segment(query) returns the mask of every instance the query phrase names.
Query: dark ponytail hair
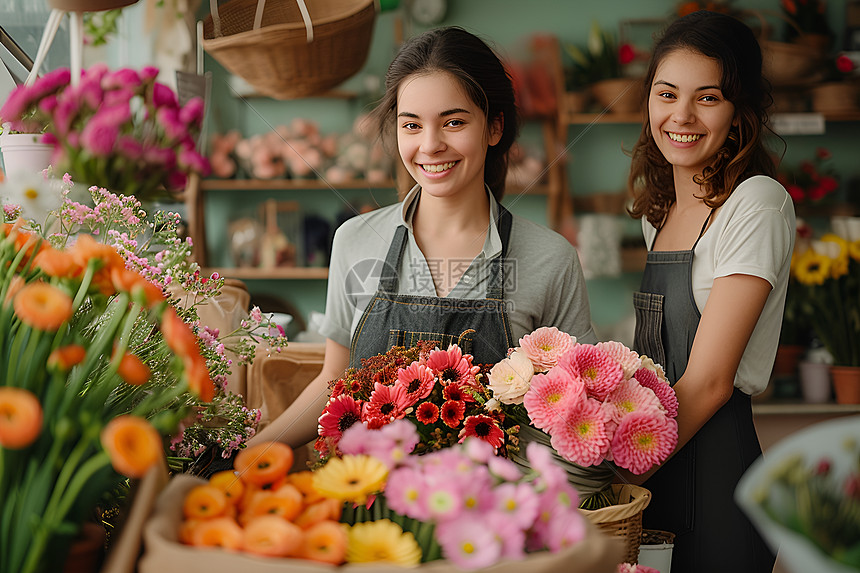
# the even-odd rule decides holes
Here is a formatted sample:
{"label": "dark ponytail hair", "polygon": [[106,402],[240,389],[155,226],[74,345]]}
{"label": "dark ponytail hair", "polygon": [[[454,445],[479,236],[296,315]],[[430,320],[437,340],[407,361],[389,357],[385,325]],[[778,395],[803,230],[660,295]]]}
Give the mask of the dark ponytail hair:
{"label": "dark ponytail hair", "polygon": [[425,32],[411,39],[404,44],[388,68],[385,80],[385,93],[372,114],[383,136],[389,136],[395,122],[398,90],[404,80],[413,75],[434,72],[446,72],[456,78],[467,95],[485,114],[488,125],[497,120],[501,120],[503,126],[501,138],[497,144],[488,148],[483,179],[498,201],[503,197],[508,165],[508,153],[518,134],[519,122],[512,81],[500,59],[486,43],[474,35],[458,27],[442,27]]}

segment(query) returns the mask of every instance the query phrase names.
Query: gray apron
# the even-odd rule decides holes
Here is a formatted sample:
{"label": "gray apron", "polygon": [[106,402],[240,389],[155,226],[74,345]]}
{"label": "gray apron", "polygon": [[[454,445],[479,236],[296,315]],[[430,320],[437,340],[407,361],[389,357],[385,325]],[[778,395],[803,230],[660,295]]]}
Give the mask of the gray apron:
{"label": "gray apron", "polygon": [[[643,512],[643,528],[670,531],[676,535],[671,568],[672,573],[758,573],[771,572],[775,558],[747,518],[735,504],[733,494],[740,477],[761,452],[752,417],[750,396],[735,388],[729,401],[711,417],[689,442],[642,485],[653,493],[652,504]],[[668,378],[673,385],[685,371],[700,317],[692,292],[692,264],[696,245],[704,233],[712,211],[690,251],[653,252],[649,250],[640,292],[633,293],[636,321],[634,348],[664,366]]]}
{"label": "gray apron", "polygon": [[395,346],[411,347],[421,340],[436,342],[440,348],[445,349],[454,342],[465,352],[473,355],[475,364],[492,364],[502,360],[513,343],[504,297],[505,275],[505,260],[513,216],[500,204],[497,225],[502,245],[501,254],[490,262],[489,279],[486,299],[466,299],[398,294],[399,271],[407,237],[407,228],[402,225],[397,228],[380,275],[378,290],[368,304],[356,328],[350,347],[350,368],[361,367],[360,360],[383,353]]}

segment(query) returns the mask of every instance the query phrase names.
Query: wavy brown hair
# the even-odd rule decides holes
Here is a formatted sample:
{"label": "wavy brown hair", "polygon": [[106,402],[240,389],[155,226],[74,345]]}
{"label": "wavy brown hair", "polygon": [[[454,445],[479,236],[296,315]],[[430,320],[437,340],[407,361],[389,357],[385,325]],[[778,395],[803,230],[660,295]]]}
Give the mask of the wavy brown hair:
{"label": "wavy brown hair", "polygon": [[391,132],[395,124],[398,90],[403,81],[412,76],[440,71],[452,75],[459,83],[466,94],[485,114],[488,126],[496,119],[502,119],[502,134],[498,143],[488,148],[485,162],[484,181],[498,201],[504,193],[508,164],[508,153],[518,134],[519,121],[512,80],[499,58],[483,40],[461,28],[452,26],[429,30],[407,41],[389,66],[385,79],[385,93],[372,113],[384,141],[390,142],[395,139]]}
{"label": "wavy brown hair", "polygon": [[[668,26],[655,46],[644,82],[645,110],[657,68],[666,56],[678,50],[692,51],[717,61],[722,71],[720,86],[723,96],[735,106],[736,127],[731,128],[727,140],[714,156],[713,162],[692,178],[702,189],[700,197],[708,207],[715,208],[721,206],[740,182],[752,176],[762,174],[775,177],[776,166],[763,141],[763,131],[769,130],[767,110],[772,103],[771,86],[762,73],[762,54],[758,42],[749,27],[734,17],[702,10],[677,19]],[[659,228],[675,199],[673,168],[661,153],[651,134],[650,118],[646,118],[637,142],[633,147],[628,186],[634,200],[629,212],[635,218],[645,217],[653,225]]]}

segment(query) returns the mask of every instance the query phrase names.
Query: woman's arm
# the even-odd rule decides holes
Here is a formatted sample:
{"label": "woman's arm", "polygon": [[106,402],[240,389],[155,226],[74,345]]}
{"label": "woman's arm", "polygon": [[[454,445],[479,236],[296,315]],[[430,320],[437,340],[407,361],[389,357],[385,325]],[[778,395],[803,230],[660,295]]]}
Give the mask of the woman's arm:
{"label": "woman's arm", "polygon": [[[710,418],[729,400],[733,392],[735,376],[740,362],[772,287],[767,280],[751,275],[735,274],[715,279],[699,323],[686,370],[674,387],[679,405],[677,418],[679,438],[673,454],[681,449]],[[659,468],[638,476],[625,472],[624,478],[633,483],[642,483]]]}
{"label": "woman's arm", "polygon": [[266,427],[248,441],[248,446],[268,441],[280,441],[297,448],[315,439],[317,435],[318,419],[324,408],[329,397],[328,382],[341,376],[349,364],[349,348],[327,338],[323,366],[321,371],[307,386],[291,405]]}

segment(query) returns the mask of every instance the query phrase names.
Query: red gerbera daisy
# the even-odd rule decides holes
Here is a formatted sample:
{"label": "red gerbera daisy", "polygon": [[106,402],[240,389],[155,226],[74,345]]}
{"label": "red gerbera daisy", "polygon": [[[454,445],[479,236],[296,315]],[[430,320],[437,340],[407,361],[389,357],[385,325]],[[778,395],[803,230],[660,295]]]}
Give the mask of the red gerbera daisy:
{"label": "red gerbera daisy", "polygon": [[331,399],[330,400],[319,419],[319,435],[322,437],[331,437],[339,440],[345,430],[352,426],[355,423],[361,421],[361,415],[360,404],[354,400],[350,395],[342,394]]}
{"label": "red gerbera daisy", "polygon": [[435,384],[435,378],[430,370],[425,365],[415,361],[405,368],[398,369],[397,374],[397,379],[395,386],[399,385],[404,387],[408,395],[415,401],[427,398],[430,394]]}
{"label": "red gerbera daisy", "polygon": [[443,396],[446,400],[450,400],[466,402],[474,402],[475,399],[471,392],[466,388],[456,383],[452,383],[445,386],[443,390]]}
{"label": "red gerbera daisy", "polygon": [[377,429],[397,419],[404,418],[406,411],[413,403],[402,386],[387,386],[377,382],[368,402],[364,404],[363,420],[370,429]]}
{"label": "red gerbera daisy", "polygon": [[464,355],[459,347],[455,344],[449,347],[447,351],[439,350],[431,351],[427,361],[428,368],[444,383],[459,383],[474,387],[478,385],[474,375],[479,371],[479,367],[472,366],[472,356],[468,354]]}
{"label": "red gerbera daisy", "polygon": [[463,419],[465,411],[465,404],[461,401],[448,400],[442,405],[440,415],[443,422],[448,426],[455,429]]}
{"label": "red gerbera daisy", "polygon": [[468,437],[474,436],[490,444],[496,451],[502,445],[504,436],[503,431],[492,417],[484,415],[474,415],[466,418],[464,426],[459,435],[459,442],[461,443]]}
{"label": "red gerbera daisy", "polygon": [[438,406],[431,402],[424,402],[417,407],[416,414],[416,419],[423,424],[428,425],[436,422],[439,418],[440,410]]}

